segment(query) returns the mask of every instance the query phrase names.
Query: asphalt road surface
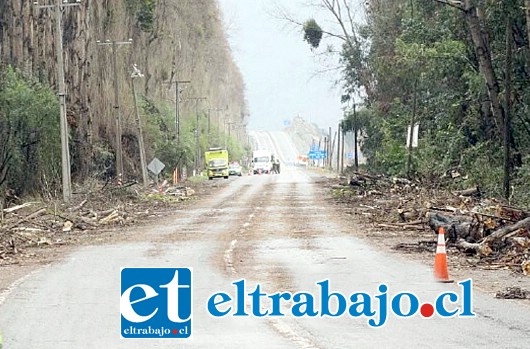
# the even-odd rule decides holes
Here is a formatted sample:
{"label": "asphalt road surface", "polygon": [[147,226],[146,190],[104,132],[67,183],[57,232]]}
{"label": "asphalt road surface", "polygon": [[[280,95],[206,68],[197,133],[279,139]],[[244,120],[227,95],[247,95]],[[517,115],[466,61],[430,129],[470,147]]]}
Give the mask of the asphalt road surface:
{"label": "asphalt road surface", "polygon": [[[336,318],[297,318],[288,314],[284,317],[211,317],[206,310],[207,299],[216,292],[234,293],[233,281],[245,279],[249,293],[258,282],[268,294],[282,291],[319,293],[315,283],[328,279],[333,291],[349,294],[362,291],[376,295],[378,284],[387,283],[390,293],[412,292],[427,301],[446,291],[461,292],[458,284],[441,284],[433,281],[431,267],[380,252],[366,243],[351,236],[351,231],[359,228],[336,213],[323,199],[325,192],[318,184],[319,177],[304,170],[285,167],[280,175],[246,176],[232,179],[217,191],[151,227],[128,231],[129,241],[113,244],[81,248],[58,263],[44,267],[20,280],[0,303],[0,329],[3,333],[5,349],[118,348],[415,348],[528,348],[530,316],[528,307],[475,292],[473,302],[474,318],[423,318],[419,315],[404,319],[390,314],[385,327],[373,328],[367,324],[367,318],[355,318],[348,315]],[[193,334],[191,339],[120,339],[120,271],[121,267],[191,267],[193,271]],[[264,301],[263,310],[271,306]]]}

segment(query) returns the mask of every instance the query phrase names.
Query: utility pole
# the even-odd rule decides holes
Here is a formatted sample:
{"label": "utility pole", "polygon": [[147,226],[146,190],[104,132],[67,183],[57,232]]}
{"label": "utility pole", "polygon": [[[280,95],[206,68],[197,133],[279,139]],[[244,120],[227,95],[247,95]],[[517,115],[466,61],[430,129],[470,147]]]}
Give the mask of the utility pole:
{"label": "utility pole", "polygon": [[235,122],[232,122],[231,119],[229,119],[225,121],[225,129],[226,131],[226,126],[228,126],[228,133],[227,131],[228,136],[225,135],[225,149],[228,149],[228,141],[231,136],[231,129],[233,124],[235,124]]}
{"label": "utility pole", "polygon": [[36,8],[41,9],[49,9],[51,8],[55,10],[55,39],[57,66],[57,77],[58,93],[60,109],[61,148],[62,178],[63,200],[67,203],[71,198],[72,193],[71,186],[71,174],[68,133],[68,126],[66,112],[66,89],[64,73],[63,43],[62,20],[62,8],[76,6],[80,6],[80,0],[78,0],[74,3],[63,2],[62,0],[56,0],[55,5],[39,5],[38,0],[33,3]]}
{"label": "utility pole", "polygon": [[195,108],[196,120],[195,141],[196,152],[195,157],[195,169],[198,173],[199,168],[200,152],[199,136],[200,132],[199,118],[198,103],[201,100],[207,100],[207,97],[191,97],[190,100],[195,100]]}
{"label": "utility pole", "polygon": [[180,109],[180,93],[182,92],[179,85],[184,84],[189,84],[192,82],[189,80],[178,80],[174,81],[169,81],[168,84],[175,84],[176,91],[175,94],[175,125],[176,129],[175,129],[177,153],[176,152],[177,157],[176,162],[176,170],[179,177],[182,173],[182,167],[180,163],[180,159],[182,158],[182,153],[180,149],[180,143],[181,139],[180,134],[181,134]]}
{"label": "utility pole", "polygon": [[357,145],[358,139],[357,140],[358,128],[358,124],[356,110],[356,105],[354,101],[353,106],[353,122],[354,142],[354,163],[355,171],[358,171],[358,149]]}
{"label": "utility pole", "polygon": [[122,123],[120,110],[119,103],[119,98],[117,62],[117,51],[119,46],[124,45],[132,45],[132,38],[127,41],[114,41],[107,40],[104,42],[97,40],[96,42],[98,46],[106,45],[110,45],[112,48],[112,66],[114,79],[113,83],[114,91],[114,102],[115,116],[116,138],[115,142],[116,144],[116,174],[119,178],[124,176],[123,164],[122,137]]}
{"label": "utility pole", "polygon": [[340,163],[341,157],[341,132],[342,134],[341,127],[342,129],[341,124],[340,122],[338,125],[337,137],[338,135],[337,142],[337,171],[340,175],[341,171],[341,167]]}
{"label": "utility pole", "polygon": [[[208,111],[208,144],[210,144],[211,132],[211,112],[214,111],[218,113],[218,115],[217,119],[219,124],[220,116],[219,118],[219,112],[223,110],[224,109],[218,108],[209,108]],[[219,125],[218,123],[218,131],[219,129]],[[218,133],[218,138],[219,136],[219,131]]]}
{"label": "utility pole", "polygon": [[175,116],[176,136],[177,146],[181,145],[180,144],[180,114],[179,110],[180,94],[180,89],[179,85],[184,84],[190,84],[192,80],[176,80],[178,81],[168,82],[171,84],[175,84],[176,88],[176,111]]}
{"label": "utility pole", "polygon": [[145,151],[145,147],[142,128],[141,121],[138,108],[137,100],[135,88],[135,79],[144,77],[140,70],[134,64],[133,66],[134,71],[131,75],[131,81],[135,111],[136,116],[136,120],[138,131],[138,136],[140,155],[141,168],[142,170],[143,186],[146,187],[148,186],[148,178],[146,158]]}
{"label": "utility pole", "polygon": [[340,172],[341,174],[344,173],[344,162],[345,144],[345,137],[346,133],[343,127],[342,130],[341,144],[342,142],[341,151],[341,168]]}
{"label": "utility pole", "polygon": [[[228,109],[228,105],[224,108],[220,108],[218,109],[217,120],[217,135],[220,140],[220,132],[221,120],[221,116],[220,112],[223,111],[227,111]],[[224,117],[223,118],[224,120]]]}
{"label": "utility pole", "polygon": [[329,168],[331,171],[331,162],[333,149],[330,147],[332,147],[331,142],[331,125],[329,128],[329,137],[328,135],[329,142],[327,152],[328,150],[328,157],[326,161],[326,164]]}

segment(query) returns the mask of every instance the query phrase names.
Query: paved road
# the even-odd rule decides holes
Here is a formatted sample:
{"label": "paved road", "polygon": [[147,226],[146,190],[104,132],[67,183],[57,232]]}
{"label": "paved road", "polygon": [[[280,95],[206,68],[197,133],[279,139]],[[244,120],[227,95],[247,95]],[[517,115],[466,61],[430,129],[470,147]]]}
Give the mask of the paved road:
{"label": "paved road", "polygon": [[[445,290],[459,291],[457,285],[433,283],[429,267],[380,252],[349,234],[356,227],[339,216],[322,200],[324,193],[316,177],[299,169],[285,168],[280,175],[247,176],[232,180],[216,194],[200,200],[193,208],[177,211],[173,216],[151,228],[127,232],[133,238],[127,243],[82,248],[59,263],[42,268],[21,281],[0,306],[0,328],[4,335],[4,347],[9,349],[122,348],[377,348],[385,347],[404,348],[418,347],[449,348],[527,348],[530,312],[527,307],[475,293],[474,309],[478,316],[474,319],[423,319],[419,316],[407,319],[390,318],[384,328],[374,329],[368,326],[365,319],[346,316],[340,318],[296,319],[290,316],[283,318],[213,318],[204,310],[208,297],[216,291],[233,292],[232,282],[245,277],[249,293],[252,286],[259,281],[267,293],[283,290],[317,292],[315,282],[329,278],[333,290],[350,294],[361,290],[376,294],[378,284],[387,282],[391,293],[406,291],[414,292],[424,299],[432,299]],[[121,267],[192,267],[194,280],[193,336],[191,340],[158,339],[154,340],[120,339],[119,316],[120,272]]]}
{"label": "paved road", "polygon": [[279,158],[283,165],[294,164],[298,155],[299,155],[296,147],[289,136],[284,131],[275,131],[271,132],[265,131],[254,131],[252,136],[258,149],[264,149],[271,150],[275,156]]}

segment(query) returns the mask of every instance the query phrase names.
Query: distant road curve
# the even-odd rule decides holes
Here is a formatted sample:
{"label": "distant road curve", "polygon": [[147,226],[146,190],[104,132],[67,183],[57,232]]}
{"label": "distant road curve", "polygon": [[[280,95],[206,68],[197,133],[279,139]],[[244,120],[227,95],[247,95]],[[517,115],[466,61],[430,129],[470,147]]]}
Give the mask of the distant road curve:
{"label": "distant road curve", "polygon": [[299,155],[291,138],[286,132],[280,131],[254,131],[250,133],[254,139],[257,149],[269,149],[285,164],[294,164],[297,157]]}

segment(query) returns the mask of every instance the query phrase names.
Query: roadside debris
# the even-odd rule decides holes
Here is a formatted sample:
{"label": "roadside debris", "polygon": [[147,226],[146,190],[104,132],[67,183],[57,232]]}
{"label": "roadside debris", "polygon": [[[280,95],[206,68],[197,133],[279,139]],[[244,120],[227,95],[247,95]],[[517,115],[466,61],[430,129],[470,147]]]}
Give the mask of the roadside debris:
{"label": "roadside debris", "polygon": [[195,195],[195,189],[183,186],[170,186],[166,183],[161,187],[144,189],[136,185],[131,185],[119,187],[104,185],[101,189],[85,188],[79,189],[85,194],[76,194],[73,201],[67,206],[62,203],[52,202],[29,202],[5,208],[0,210],[0,264],[27,247],[65,244],[77,238],[84,232],[94,231],[128,225],[163,216],[174,209],[174,204],[189,199]]}
{"label": "roadside debris", "polygon": [[[476,258],[472,265],[486,269],[508,268],[525,275],[530,275],[530,212],[523,209],[506,205],[493,199],[483,198],[479,188],[475,187],[460,191],[450,191],[438,188],[428,188],[421,183],[402,178],[391,178],[354,172],[348,178],[342,177],[329,183],[334,201],[341,205],[350,214],[358,216],[361,220],[370,223],[374,228],[399,233],[416,235],[420,239],[417,243],[403,242],[397,244],[393,249],[417,253],[434,251],[437,231],[439,227],[445,228],[448,246],[461,252],[463,256],[472,256]],[[425,239],[425,233],[432,231],[432,240]]]}
{"label": "roadside debris", "polygon": [[497,292],[495,297],[497,298],[506,299],[530,299],[530,291],[525,290],[520,288],[521,287],[508,287],[503,291],[499,291]]}

